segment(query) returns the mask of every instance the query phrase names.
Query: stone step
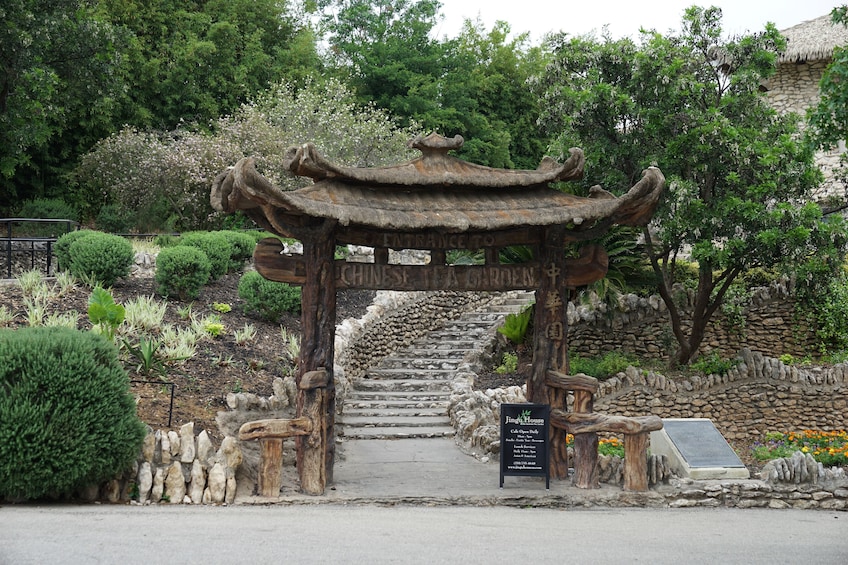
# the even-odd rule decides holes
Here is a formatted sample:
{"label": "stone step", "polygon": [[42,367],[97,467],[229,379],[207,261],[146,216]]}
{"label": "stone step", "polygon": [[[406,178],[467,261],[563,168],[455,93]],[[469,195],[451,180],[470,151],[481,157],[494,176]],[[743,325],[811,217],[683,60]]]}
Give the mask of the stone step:
{"label": "stone step", "polygon": [[413,417],[417,417],[430,418],[439,417],[443,418],[447,417],[447,405],[442,405],[423,407],[393,406],[382,406],[378,405],[366,406],[346,406],[342,417],[345,422],[348,417],[368,417],[372,419],[376,418]]}
{"label": "stone step", "polygon": [[452,437],[456,434],[452,426],[419,427],[368,428],[342,428],[340,435],[347,439],[398,439],[421,438]]}
{"label": "stone step", "polygon": [[345,401],[344,413],[369,413],[378,410],[384,410],[392,412],[408,411],[411,413],[416,413],[426,411],[437,411],[441,413],[447,413],[448,403],[447,399],[421,400],[407,398],[399,399],[370,399],[354,398],[348,397]]}
{"label": "stone step", "polygon": [[420,356],[426,354],[434,358],[440,358],[443,354],[445,358],[451,358],[456,356],[463,357],[467,353],[475,350],[475,347],[458,347],[450,343],[434,342],[425,341],[416,342],[408,348],[397,353],[397,355],[416,355]]}
{"label": "stone step", "polygon": [[433,359],[425,357],[414,358],[410,357],[399,357],[391,356],[383,359],[374,370],[387,370],[404,369],[414,371],[428,371],[432,370],[443,371],[455,371],[461,362],[461,358],[453,360],[441,359]]}
{"label": "stone step", "polygon": [[474,319],[462,320],[455,320],[448,322],[442,327],[441,331],[474,332],[478,332],[482,333],[495,325],[499,325],[500,318],[493,320],[478,320]]}
{"label": "stone step", "polygon": [[339,422],[347,428],[354,427],[360,428],[367,427],[433,427],[445,425],[450,427],[450,419],[443,415],[427,417],[406,416],[386,417],[362,416],[351,416],[345,415]]}
{"label": "stone step", "polygon": [[493,324],[498,322],[500,318],[504,316],[504,312],[490,311],[486,311],[484,312],[470,312],[462,314],[457,320],[447,322],[448,325],[455,323],[463,323],[468,322]]}
{"label": "stone step", "polygon": [[418,403],[433,402],[448,402],[451,394],[449,391],[405,391],[369,390],[352,390],[347,396],[345,402],[363,402],[386,401]]}
{"label": "stone step", "polygon": [[354,383],[354,388],[358,382],[366,381],[384,380],[388,379],[397,380],[407,379],[412,380],[431,380],[436,379],[448,381],[457,369],[431,369],[409,368],[386,368],[378,367],[368,369],[364,377]]}
{"label": "stone step", "polygon": [[391,379],[373,380],[363,379],[358,381],[353,385],[353,389],[357,391],[388,391],[403,392],[412,391],[441,392],[449,392],[451,389],[451,385],[448,381],[427,379]]}
{"label": "stone step", "polygon": [[430,334],[426,339],[422,338],[414,341],[412,345],[420,347],[424,344],[432,342],[431,340],[437,340],[442,344],[448,344],[465,348],[475,348],[484,341],[489,332],[483,332],[478,335],[467,332],[450,332],[439,330]]}

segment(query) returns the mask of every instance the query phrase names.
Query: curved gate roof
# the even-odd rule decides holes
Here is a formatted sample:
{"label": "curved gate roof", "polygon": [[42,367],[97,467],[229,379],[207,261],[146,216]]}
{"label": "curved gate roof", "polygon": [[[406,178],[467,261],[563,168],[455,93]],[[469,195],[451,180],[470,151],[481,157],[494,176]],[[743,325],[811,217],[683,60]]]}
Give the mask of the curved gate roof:
{"label": "curved gate roof", "polygon": [[287,168],[294,174],[313,178],[315,184],[293,191],[284,191],[263,177],[255,168],[253,158],[246,158],[218,176],[212,188],[211,201],[216,209],[231,212],[241,209],[268,215],[275,209],[296,215],[337,220],[342,225],[388,230],[492,231],[525,226],[590,225],[607,218],[619,224],[642,225],[648,222],[656,206],[664,184],[662,172],[653,167],[644,171],[642,179],[625,194],[618,198],[596,186],[587,198],[570,195],[549,187],[550,182],[576,180],[582,177],[584,158],[581,149],[572,149],[568,160],[561,164],[546,156],[536,170],[506,170],[475,165],[448,155],[448,151],[459,148],[463,140],[459,135],[451,140],[431,133],[428,137],[414,139],[410,145],[421,150],[422,156],[406,163],[384,167],[366,168],[344,167],[328,162],[311,143],[290,149],[286,157]]}

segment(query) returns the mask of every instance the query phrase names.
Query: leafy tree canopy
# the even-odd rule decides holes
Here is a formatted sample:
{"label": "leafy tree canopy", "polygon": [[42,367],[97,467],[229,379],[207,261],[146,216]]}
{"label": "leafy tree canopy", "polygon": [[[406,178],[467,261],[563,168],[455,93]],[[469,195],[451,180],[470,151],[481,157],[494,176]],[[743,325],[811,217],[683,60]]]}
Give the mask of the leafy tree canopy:
{"label": "leafy tree canopy", "polygon": [[[760,81],[773,74],[777,55],[786,42],[770,23],[762,33],[726,39],[722,34],[720,9],[691,7],[686,11],[680,34],[667,36],[643,30],[640,45],[625,39],[555,36],[551,41],[553,59],[540,83],[543,100],[543,124],[556,137],[555,149],[564,154],[569,146],[582,146],[588,156],[586,186],[601,182],[606,189],[621,192],[630,187],[648,165],[657,164],[667,177],[668,186],[653,225],[644,231],[645,249],[656,273],[660,293],[668,307],[678,348],[672,362],[687,363],[695,358],[707,325],[734,280],[747,268],[786,265],[796,269],[811,260],[838,263],[845,243],[841,221],[823,219],[820,208],[810,201],[810,192],[821,180],[821,173],[814,167],[811,147],[798,141],[798,116],[780,116],[769,107],[758,91]],[[698,265],[698,281],[693,296],[681,301],[681,294],[674,289],[678,280],[678,261],[686,250]]]}
{"label": "leafy tree canopy", "polygon": [[450,136],[460,133],[467,141],[458,156],[487,166],[535,168],[543,154],[545,143],[540,140],[535,122],[538,115],[537,100],[526,84],[530,76],[542,68],[542,49],[529,47],[526,33],[509,40],[510,28],[505,22],[499,22],[488,32],[480,22],[466,21],[460,36],[454,39],[434,37],[434,29],[439,20],[441,4],[435,0],[326,0],[319,3],[323,13],[322,26],[330,46],[328,53],[329,64],[352,84],[363,101],[372,101],[400,118],[406,124],[418,124],[427,130]]}
{"label": "leafy tree canopy", "polygon": [[7,203],[37,195],[54,168],[82,143],[92,143],[103,134],[115,112],[115,98],[121,88],[117,70],[122,37],[118,29],[95,15],[94,2],[85,0],[5,0],[0,6],[0,201]]}
{"label": "leafy tree canopy", "polygon": [[[817,149],[831,150],[841,141],[848,139],[848,88],[844,85],[848,84],[848,46],[842,45],[834,49],[832,60],[826,69],[819,84],[820,96],[819,103],[808,110],[809,127],[807,131],[810,140]],[[831,16],[834,24],[848,26],[848,6],[844,5],[833,9]],[[841,170],[837,172],[841,177],[842,184],[848,187],[848,157],[844,152],[841,157]],[[837,205],[844,208],[844,202]]]}
{"label": "leafy tree canopy", "polygon": [[125,122],[138,127],[173,128],[182,123],[205,124],[233,111],[256,93],[283,79],[302,79],[316,68],[318,63],[312,32],[303,22],[294,2],[285,0],[160,0],[153,2],[142,0],[98,0],[99,7],[105,18],[131,32],[133,40],[126,53],[125,78],[128,89]]}
{"label": "leafy tree canopy", "polygon": [[[68,196],[65,175],[75,166],[80,155],[90,150],[94,143],[126,125],[167,130],[187,124],[206,124],[234,111],[256,93],[281,80],[302,81],[319,67],[314,34],[296,8],[300,2],[281,0],[61,0],[46,2],[39,0],[11,0],[0,5],[0,194],[3,205],[38,196]],[[88,215],[95,214],[102,201],[95,195],[75,191],[76,205]]]}

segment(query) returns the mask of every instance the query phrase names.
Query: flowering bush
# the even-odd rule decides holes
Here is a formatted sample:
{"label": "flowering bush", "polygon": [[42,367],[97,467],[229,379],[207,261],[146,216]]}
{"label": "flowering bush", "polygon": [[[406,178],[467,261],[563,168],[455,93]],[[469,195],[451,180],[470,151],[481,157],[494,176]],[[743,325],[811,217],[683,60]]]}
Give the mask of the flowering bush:
{"label": "flowering bush", "polygon": [[755,459],[764,461],[778,458],[789,457],[796,451],[811,453],[816,461],[828,466],[843,466],[848,465],[848,434],[845,430],[831,431],[821,431],[805,430],[801,432],[770,432],[766,434],[765,442],[758,442],[752,447]]}
{"label": "flowering bush", "polygon": [[224,117],[212,124],[211,133],[182,129],[169,132],[142,132],[129,127],[100,142],[82,160],[74,176],[84,193],[134,212],[141,229],[198,229],[216,226],[220,221],[209,202],[210,189],[216,175],[245,156],[254,156],[258,167],[270,180],[285,190],[292,190],[305,185],[307,180],[292,177],[282,165],[286,149],[292,145],[313,142],[325,156],[344,165],[371,166],[397,162],[412,156],[405,143],[416,132],[398,128],[386,113],[374,107],[356,104],[354,94],[338,81],[330,80],[319,83],[310,82],[297,91],[291,84],[279,84],[243,106],[231,116]]}

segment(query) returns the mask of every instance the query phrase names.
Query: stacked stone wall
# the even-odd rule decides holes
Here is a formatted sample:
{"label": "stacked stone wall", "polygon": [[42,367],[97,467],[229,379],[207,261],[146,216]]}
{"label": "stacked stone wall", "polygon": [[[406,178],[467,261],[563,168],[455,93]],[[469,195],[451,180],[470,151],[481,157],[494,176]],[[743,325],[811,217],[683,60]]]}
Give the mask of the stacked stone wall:
{"label": "stacked stone wall", "polygon": [[217,451],[204,429],[195,437],[193,422],[181,427],[179,432],[162,430],[150,431],[144,440],[142,450],[138,458],[129,469],[120,476],[101,485],[93,485],[79,494],[83,500],[101,500],[114,503],[131,501],[141,504],[167,502],[173,504],[230,504],[234,502],[237,489],[236,475],[242,462],[242,454],[237,440],[233,437],[226,437]]}
{"label": "stacked stone wall", "polygon": [[[615,310],[602,303],[569,306],[569,351],[580,356],[593,357],[612,351],[630,352],[640,358],[667,360],[677,346],[671,330],[666,306],[657,295],[646,298],[630,294],[621,298]],[[796,313],[795,303],[785,284],[777,283],[771,286],[756,289],[744,312],[745,322],[743,326],[731,324],[721,312],[717,313],[709,325],[699,350],[701,354],[717,353],[723,358],[732,357],[743,347],[776,357],[787,354],[796,358],[815,357],[817,352],[814,329]],[[694,300],[694,293],[684,293],[683,310],[690,310]]]}
{"label": "stacked stone wall", "polygon": [[808,429],[828,431],[848,428],[848,399],[846,387],[847,365],[841,364],[825,368],[808,368],[784,365],[781,361],[744,349],[738,365],[723,375],[696,376],[676,379],[631,367],[627,371],[601,383],[595,401],[596,412],[633,416],[652,414],[665,418],[710,418],[726,438],[733,440],[759,441],[768,431],[794,431]]}

